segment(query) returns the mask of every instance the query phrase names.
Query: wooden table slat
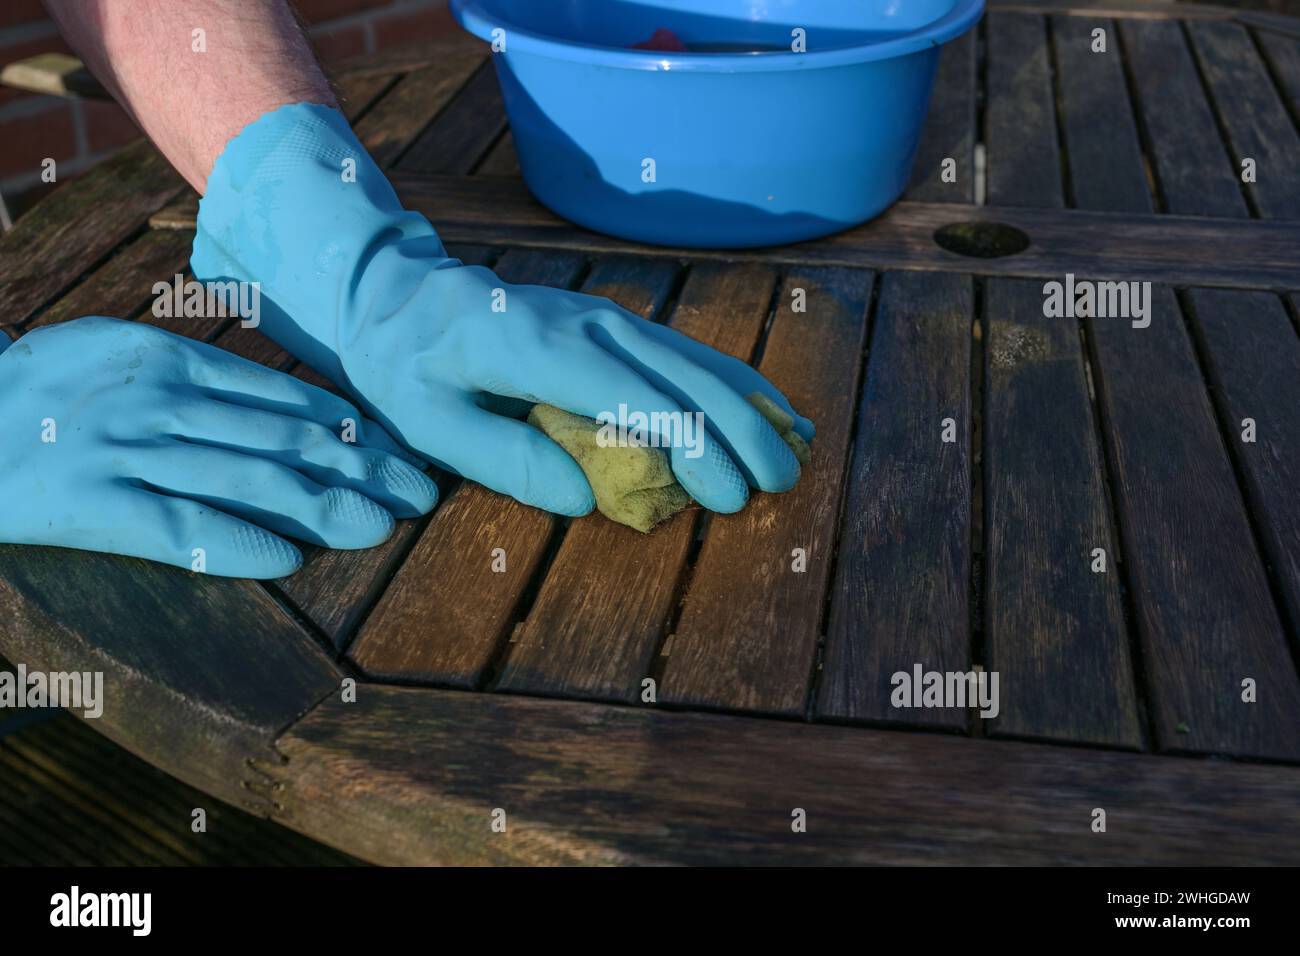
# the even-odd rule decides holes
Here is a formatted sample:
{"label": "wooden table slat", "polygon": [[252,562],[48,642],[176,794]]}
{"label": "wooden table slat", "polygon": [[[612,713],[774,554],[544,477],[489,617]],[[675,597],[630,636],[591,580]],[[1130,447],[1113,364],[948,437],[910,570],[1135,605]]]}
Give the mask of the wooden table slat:
{"label": "wooden table slat", "polygon": [[404,76],[355,125],[356,135],[379,165],[385,167],[393,163],[446,107],[484,64],[484,55],[476,50],[468,50],[448,57],[436,65],[416,70]]}
{"label": "wooden table slat", "polygon": [[[965,729],[968,714],[954,709],[902,709],[891,706],[892,675],[921,664],[925,670],[964,671],[970,668],[971,476],[971,367],[973,284],[969,277],[892,271],[882,278],[840,536],[817,714],[835,719],[884,721]],[[951,418],[954,441],[945,441],[945,422]]]}
{"label": "wooden table slat", "polygon": [[1231,161],[1239,180],[1242,174],[1241,163],[1246,157],[1256,161],[1255,182],[1244,184],[1260,217],[1300,219],[1300,139],[1247,30],[1238,24],[1209,21],[1188,23],[1188,32],[1229,141]]}
{"label": "wooden table slat", "polygon": [[146,309],[154,299],[153,287],[157,281],[173,284],[175,275],[187,273],[192,241],[192,232],[149,230],[120,251],[86,279],[36,316],[26,329],[64,322],[88,315],[129,318]]}
{"label": "wooden table slat", "polygon": [[[984,512],[986,588],[986,669],[1000,675],[1001,713],[991,724],[996,733],[1138,748],[1142,739],[1120,589],[1119,555],[1112,532],[1107,492],[1082,359],[1082,345],[1075,320],[1044,316],[1043,284],[1030,280],[993,279],[987,289],[986,401],[984,407]],[[1104,569],[1098,572],[1096,549],[1103,551]]]}
{"label": "wooden table slat", "polygon": [[[911,186],[905,195],[913,201],[975,202],[975,161],[977,81],[977,31],[973,30],[943,48],[933,87],[929,108],[915,162]],[[950,158],[955,160],[955,182],[943,182],[943,162]]]}
{"label": "wooden table slat", "polygon": [[269,760],[271,738],[340,684],[341,675],[310,636],[280,608],[256,581],[199,575],[144,560],[58,548],[0,545],[0,646],[7,658],[23,662],[33,671],[101,671],[104,675],[103,715],[95,721],[96,729],[160,768],[222,799],[264,815],[271,801],[266,791],[244,785],[257,776],[247,765],[249,759]]}
{"label": "wooden table slat", "polygon": [[[1059,76],[1062,128],[1067,156],[1072,204],[1083,209],[1120,212],[1153,213],[1154,209],[1132,107],[1127,90],[1121,48],[1114,21],[1054,16],[1050,23]],[[1093,32],[1097,28],[1105,31],[1106,52],[1093,52]]]}
{"label": "wooden table slat", "polygon": [[1123,53],[1132,76],[1149,156],[1165,211],[1178,215],[1245,217],[1249,215],[1239,184],[1239,169],[1227,153],[1180,24],[1176,21],[1131,20],[1120,23]]}
{"label": "wooden table slat", "polygon": [[173,199],[182,190],[182,180],[151,145],[142,141],[125,148],[84,175],[73,188],[58,190],[19,219],[14,228],[0,236],[0,321],[19,327],[40,307],[55,298],[145,224],[149,217]]}
{"label": "wooden table slat", "polygon": [[1300,124],[1300,24],[1291,24],[1297,31],[1289,35],[1267,30],[1256,30],[1255,34],[1259,47],[1272,74],[1276,79],[1279,89],[1294,123]]}
{"label": "wooden table slat", "polygon": [[[1117,278],[1244,288],[1300,288],[1300,222],[1117,213],[1019,207],[901,201],[870,223],[832,236],[788,246],[738,250],[693,250],[646,246],[587,231],[556,216],[532,199],[522,182],[492,177],[398,175],[393,180],[407,206],[431,216],[444,240],[684,258],[749,259],[770,262],[1039,277],[1061,279],[1068,271],[1094,279]],[[970,258],[939,248],[933,233],[944,225],[972,222],[1002,223],[1024,231],[1032,242],[1022,253],[998,258]],[[168,219],[168,225],[182,225],[182,219]]]}
{"label": "wooden table slat", "polygon": [[[354,704],[328,700],[281,737],[284,822],[364,858],[395,864],[927,864],[1296,865],[1300,858],[1300,769],[858,728],[491,694],[384,687],[367,689]],[[1106,808],[1111,825],[1105,835],[1089,827],[1095,807]],[[492,831],[493,808],[507,811],[508,836]],[[807,811],[807,832],[791,832],[793,809]]]}
{"label": "wooden table slat", "polygon": [[[1087,322],[1121,529],[1157,743],[1165,751],[1208,752],[1288,759],[1300,758],[1300,685],[1234,475],[1177,301],[1167,286],[1153,286],[1151,326],[1134,330],[1127,319],[1091,319]],[[1242,680],[1250,678],[1258,684],[1258,702],[1243,702]]]}
{"label": "wooden table slat", "polygon": [[[1300,340],[1280,300],[1270,293],[1196,289],[1188,293],[1192,323],[1203,345],[1212,391],[1225,433],[1242,468],[1248,501],[1254,510],[1264,547],[1288,610],[1292,639],[1300,637]],[[1245,419],[1254,421],[1254,441],[1244,441]]]}
{"label": "wooden table slat", "polygon": [[411,172],[468,174],[488,150],[506,127],[506,117],[494,66],[491,62],[484,62],[470,78],[459,93],[428,127],[414,141],[398,162],[398,168]]}
{"label": "wooden table slat", "polygon": [[992,206],[1028,206],[1060,208],[1065,205],[1046,23],[1044,17],[1019,13],[991,12],[987,14],[987,64],[985,133],[987,156],[987,203]]}
{"label": "wooden table slat", "polygon": [[[711,516],[708,532],[693,571],[683,610],[668,648],[661,700],[680,705],[749,710],[802,717],[816,658],[838,526],[852,420],[867,330],[867,310],[875,278],[869,270],[797,269],[787,273],[776,298],[776,313],[758,368],[818,429],[810,461],[795,488],[782,495],[755,494],[741,513]],[[795,290],[805,290],[807,311],[793,312]]]}
{"label": "wooden table slat", "polygon": [[522,175],[512,133],[507,129],[473,172],[477,175],[493,176],[518,179]]}
{"label": "wooden table slat", "polygon": [[334,60],[328,64],[328,74],[339,79],[378,74],[394,75],[436,65],[452,57],[474,51],[487,52],[487,44],[466,32],[458,30],[439,35],[428,41],[402,45],[388,50],[356,54]]}
{"label": "wooden table slat", "polygon": [[398,80],[398,76],[389,74],[360,74],[340,76],[335,82],[340,108],[354,125]]}
{"label": "wooden table slat", "polygon": [[[525,622],[518,631],[497,687],[506,690],[630,702],[640,700],[641,681],[647,677],[678,599],[677,587],[696,528],[700,510],[696,507],[677,515],[646,536],[596,515],[572,523]],[[775,271],[764,265],[707,263],[691,269],[670,322],[673,327],[727,353],[746,360],[752,357],[767,320],[776,281]],[[615,293],[615,299],[646,313],[655,300],[643,293],[629,300],[618,282],[614,289],[597,288],[603,294]],[[642,259],[638,270],[646,270],[648,263]]]}

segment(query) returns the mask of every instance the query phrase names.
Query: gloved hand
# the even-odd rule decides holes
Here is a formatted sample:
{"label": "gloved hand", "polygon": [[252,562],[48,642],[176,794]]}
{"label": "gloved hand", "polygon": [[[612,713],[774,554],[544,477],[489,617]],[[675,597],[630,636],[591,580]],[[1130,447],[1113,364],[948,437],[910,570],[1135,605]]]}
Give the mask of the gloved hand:
{"label": "gloved hand", "polygon": [[[321,389],[212,347],[144,325],[99,316],[30,331],[0,355],[0,542],[62,546],[142,557],[217,575],[270,578],[291,574],[302,562],[300,551],[278,534],[336,548],[364,548],[380,543],[393,531],[393,515],[411,516],[431,510],[438,494],[432,481],[401,458],[392,440],[345,401]],[[355,423],[356,443],[345,442],[347,418]]]}
{"label": "gloved hand", "polygon": [[[746,396],[759,390],[792,414],[786,399],[752,368],[664,326],[643,320],[602,297],[503,282],[489,270],[450,259],[425,217],[403,210],[388,182],[337,111],[318,105],[296,104],[266,114],[233,138],[215,164],[200,209],[191,265],[198,279],[260,281],[261,331],[344,388],[396,437],[437,464],[532,505],[573,516],[589,512],[595,501],[582,471],[558,445],[525,423],[493,413],[493,396],[542,402],[594,418],[644,413],[657,443],[669,446],[674,475],[704,507],[728,513],[743,507],[751,485],[767,491],[787,491],[798,480],[800,463]],[[687,447],[682,429],[687,413],[702,412],[708,430]],[[811,440],[813,423],[795,414],[795,430]]]}

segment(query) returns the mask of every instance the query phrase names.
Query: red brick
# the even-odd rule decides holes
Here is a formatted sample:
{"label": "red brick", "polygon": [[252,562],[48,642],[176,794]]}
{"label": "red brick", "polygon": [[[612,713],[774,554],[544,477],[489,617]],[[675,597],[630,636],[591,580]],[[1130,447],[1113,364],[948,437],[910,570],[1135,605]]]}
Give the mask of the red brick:
{"label": "red brick", "polygon": [[391,5],[394,0],[295,0],[294,5],[302,19],[309,24],[317,24],[353,15],[379,7]]}
{"label": "red brick", "polygon": [[330,60],[355,55],[365,52],[365,30],[361,25],[355,24],[350,26],[311,32],[311,42],[321,60]]}
{"label": "red brick", "polygon": [[47,12],[40,0],[3,0],[0,4],[0,29],[26,23],[47,19]]}
{"label": "red brick", "polygon": [[[9,63],[43,53],[54,52],[71,53],[70,49],[58,33],[53,33],[48,36],[26,40],[21,42],[7,45],[0,44],[0,68]],[[0,106],[31,94],[0,85]],[[7,0],[0,0],[1,5]]]}
{"label": "red brick", "polygon": [[126,113],[116,103],[108,102],[83,101],[82,105],[88,146],[91,152],[110,150],[133,141],[143,134]]}
{"label": "red brick", "polygon": [[404,7],[389,13],[376,14],[373,23],[376,51],[384,51],[415,43],[425,42],[459,29],[445,3],[436,2],[412,7]]}
{"label": "red brick", "polygon": [[9,118],[0,124],[0,140],[6,144],[5,149],[0,151],[0,178],[23,173],[35,173],[40,171],[40,162],[49,156],[59,162],[70,159],[77,153],[72,110],[69,103],[52,100],[49,107],[35,114]]}

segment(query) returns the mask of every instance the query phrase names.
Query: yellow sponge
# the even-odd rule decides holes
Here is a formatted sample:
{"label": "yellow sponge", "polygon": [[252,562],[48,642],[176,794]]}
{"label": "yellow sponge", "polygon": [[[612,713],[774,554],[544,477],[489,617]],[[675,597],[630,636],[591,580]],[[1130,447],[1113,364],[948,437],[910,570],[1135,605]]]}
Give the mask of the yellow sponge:
{"label": "yellow sponge", "polygon": [[[646,446],[603,446],[597,442],[602,423],[549,405],[538,404],[529,411],[528,422],[541,430],[573,457],[586,475],[596,500],[597,509],[609,519],[646,533],[659,523],[689,505],[692,499],[674,478],[668,453],[661,448]],[[763,393],[754,392],[746,398],[784,439],[802,465],[807,465],[811,456],[809,445],[794,431],[792,417]]]}

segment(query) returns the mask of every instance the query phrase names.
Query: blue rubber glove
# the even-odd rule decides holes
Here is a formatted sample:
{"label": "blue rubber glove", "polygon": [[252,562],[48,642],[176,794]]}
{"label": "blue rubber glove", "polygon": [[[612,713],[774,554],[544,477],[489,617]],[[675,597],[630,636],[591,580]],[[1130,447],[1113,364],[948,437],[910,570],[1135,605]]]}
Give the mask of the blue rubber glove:
{"label": "blue rubber glove", "polygon": [[280,534],[335,548],[364,548],[384,541],[394,528],[393,514],[409,516],[430,511],[436,500],[436,485],[400,457],[391,439],[344,400],[307,383],[198,342],[141,324],[100,317],[90,317],[31,331],[0,353],[0,497],[0,542],[79,548],[146,558],[215,575],[273,579],[294,572],[303,558]]}
{"label": "blue rubber glove", "polygon": [[[788,401],[750,366],[661,325],[643,320],[606,299],[556,289],[506,284],[490,271],[449,258],[428,220],[402,208],[391,186],[335,109],[300,103],[265,114],[233,139],[216,162],[200,207],[191,266],[202,281],[260,281],[261,331],[348,391],[397,438],[438,465],[540,508],[572,515],[588,513],[595,501],[580,467],[558,445],[527,424],[493,412],[495,397],[546,403],[593,418],[646,415],[656,444],[669,445],[675,477],[698,502],[715,511],[732,512],[744,506],[750,485],[768,491],[787,491],[799,478],[799,462],[745,395],[760,390],[793,415]],[[702,412],[708,430],[688,447],[681,430],[685,413]],[[813,436],[812,423],[795,414],[796,430],[807,440]]]}

